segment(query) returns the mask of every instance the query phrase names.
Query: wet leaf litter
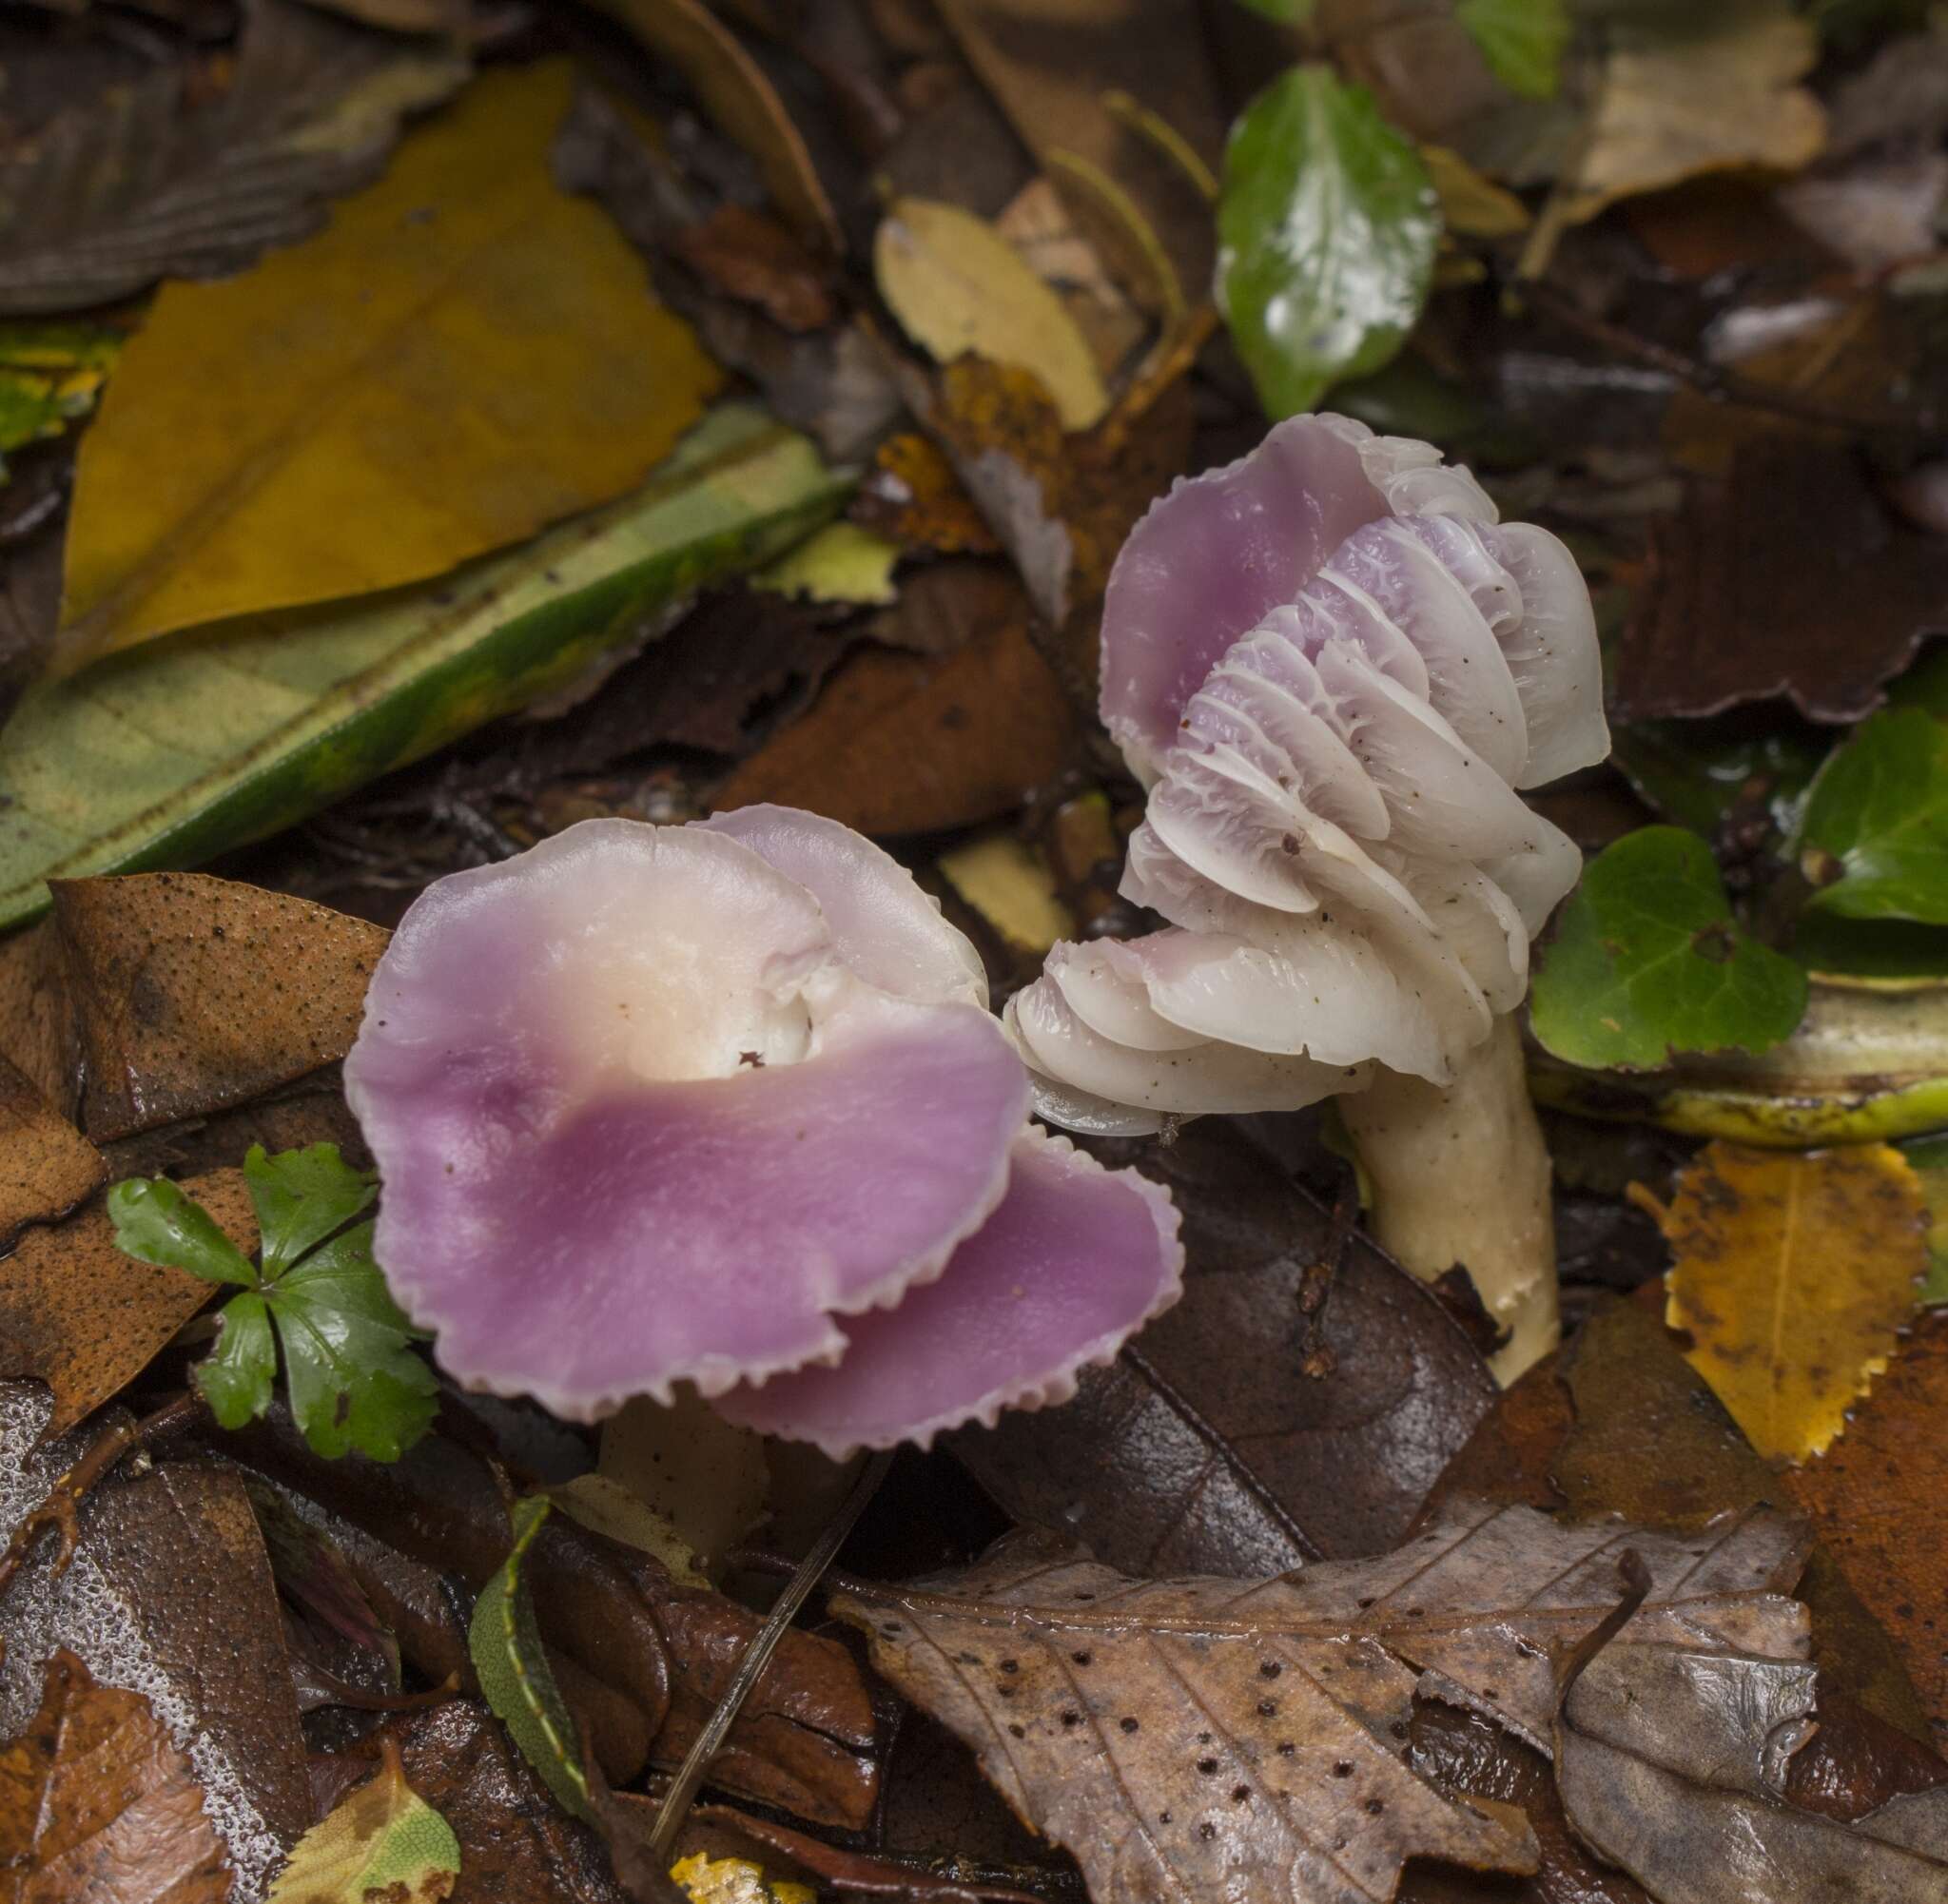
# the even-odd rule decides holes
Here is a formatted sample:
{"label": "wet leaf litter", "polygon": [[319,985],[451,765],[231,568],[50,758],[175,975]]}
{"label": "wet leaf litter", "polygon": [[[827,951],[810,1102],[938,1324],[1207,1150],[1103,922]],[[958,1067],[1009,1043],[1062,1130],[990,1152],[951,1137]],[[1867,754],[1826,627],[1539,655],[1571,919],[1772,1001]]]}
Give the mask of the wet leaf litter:
{"label": "wet leaf litter", "polygon": [[1940,1889],[1948,1713],[1939,1469],[1948,1014],[1942,798],[1941,29],[1917,8],[1748,2],[1695,23],[1526,0],[1419,8],[615,1],[549,10],[472,0],[100,0],[0,20],[0,1845],[25,1898],[737,1900],[1575,1899],[1666,1904]]}

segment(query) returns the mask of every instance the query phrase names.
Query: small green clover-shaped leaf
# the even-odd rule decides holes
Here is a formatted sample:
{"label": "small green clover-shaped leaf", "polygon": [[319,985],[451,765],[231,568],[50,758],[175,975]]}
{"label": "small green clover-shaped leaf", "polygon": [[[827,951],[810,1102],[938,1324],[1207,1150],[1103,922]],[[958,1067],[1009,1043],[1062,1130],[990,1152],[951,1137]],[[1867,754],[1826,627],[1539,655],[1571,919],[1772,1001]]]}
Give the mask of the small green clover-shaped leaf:
{"label": "small green clover-shaped leaf", "polygon": [[1428,293],[1442,224],[1430,176],[1412,143],[1385,120],[1370,93],[1315,63],[1292,68],[1250,103],[1230,136],[1218,215],[1219,297],[1236,344],[1268,412],[1276,418],[1311,409],[1331,383],[1376,370],[1393,357],[1418,318]]}
{"label": "small green clover-shaped leaf", "polygon": [[1657,1069],[1676,1052],[1763,1051],[1789,1036],[1805,1013],[1807,976],[1793,961],[1750,938],[1734,923],[1716,865],[1704,840],[1681,828],[1654,826],[1627,834],[1592,862],[1564,913],[1531,991],[1531,1026],[1546,1049],[1572,1063],[1593,1068]]}
{"label": "small green clover-shaped leaf", "polygon": [[261,1145],[253,1145],[244,1162],[244,1173],[261,1227],[263,1274],[273,1280],[306,1253],[370,1205],[377,1194],[376,1174],[356,1171],[344,1162],[335,1144],[322,1143],[268,1156]]}
{"label": "small green clover-shaped leaf", "polygon": [[1797,842],[1802,869],[1816,887],[1808,907],[1854,919],[1899,919],[1948,925],[1948,726],[1917,706],[1870,716],[1828,759],[1807,792]]}
{"label": "small green clover-shaped leaf", "polygon": [[1565,0],[1459,0],[1454,17],[1467,29],[1496,77],[1512,92],[1533,99],[1551,99],[1558,89],[1563,55],[1568,41],[1571,27]]}
{"label": "small green clover-shaped leaf", "polygon": [[293,1415],[314,1451],[330,1459],[355,1449],[380,1461],[394,1461],[426,1430],[437,1409],[437,1385],[430,1370],[411,1350],[412,1329],[390,1297],[371,1250],[373,1225],[365,1222],[315,1251],[268,1288],[268,1299],[284,1356]]}
{"label": "small green clover-shaped leaf", "polygon": [[343,1227],[369,1206],[377,1193],[373,1177],[345,1164],[336,1146],[321,1144],[271,1156],[254,1145],[244,1166],[262,1233],[261,1262],[255,1266],[232,1245],[205,1211],[166,1179],[128,1179],[107,1194],[119,1245],[133,1255],[247,1288],[223,1309],[218,1345],[193,1373],[218,1422],[233,1429],[263,1414],[269,1406],[281,1348],[293,1417],[316,1453],[334,1458],[355,1450],[382,1461],[396,1461],[429,1427],[437,1409],[437,1384],[429,1368],[411,1349],[418,1332],[391,1298],[372,1252],[373,1222]]}
{"label": "small green clover-shaped leaf", "polygon": [[110,1187],[106,1201],[119,1249],[144,1262],[186,1271],[211,1282],[254,1285],[259,1281],[257,1270],[234,1245],[208,1213],[169,1179],[160,1178],[127,1178]]}
{"label": "small green clover-shaped leaf", "polygon": [[220,1312],[221,1331],[215,1349],[192,1372],[219,1425],[237,1430],[266,1412],[272,1397],[277,1360],[268,1309],[263,1296],[248,1290],[232,1298]]}

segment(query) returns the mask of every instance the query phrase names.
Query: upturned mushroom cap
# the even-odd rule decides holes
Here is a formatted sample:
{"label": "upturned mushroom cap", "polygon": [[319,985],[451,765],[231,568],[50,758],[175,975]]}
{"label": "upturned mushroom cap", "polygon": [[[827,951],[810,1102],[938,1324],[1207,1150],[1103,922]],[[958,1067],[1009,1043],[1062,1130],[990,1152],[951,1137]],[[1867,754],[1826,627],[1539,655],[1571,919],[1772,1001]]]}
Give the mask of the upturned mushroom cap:
{"label": "upturned mushroom cap", "polygon": [[[982,1312],[982,1382],[959,1404],[936,1383],[915,1389],[915,1416],[879,1404],[872,1428],[890,1442],[1049,1391],[1174,1295],[1181,1259],[1162,1220],[1150,1223],[1148,1249],[1112,1262],[1072,1209],[1084,1201],[1113,1211],[1160,1195],[1095,1170],[1066,1169],[1064,1197],[1042,1194],[1050,1166],[1025,1136],[1029,1088],[1022,1062],[987,1011],[980,959],[895,861],[837,824],[783,808],[751,808],[686,828],[588,821],[507,863],[441,880],[410,909],[376,971],[345,1085],[384,1179],[376,1250],[400,1305],[437,1336],[438,1358],[469,1386],[535,1396],[564,1417],[589,1420],[643,1392],[666,1400],[680,1380],[710,1396],[840,1358],[856,1388],[884,1396],[894,1375],[871,1370],[875,1341],[918,1355],[931,1338],[918,1323],[884,1328],[996,1220],[940,1314],[954,1327]],[[995,1307],[980,1296],[1018,1257],[1036,1299]],[[937,1344],[938,1367],[975,1366],[952,1345]]]}
{"label": "upturned mushroom cap", "polygon": [[1370,1062],[1441,1082],[1526,991],[1529,941],[1578,876],[1575,845],[1516,794],[1607,753],[1593,613],[1575,562],[1552,535],[1529,525],[1503,525],[1474,479],[1424,444],[1378,437],[1348,418],[1315,415],[1286,420],[1239,463],[1176,485],[1132,534],[1112,573],[1102,627],[1103,718],[1151,790],[1144,821],[1131,840],[1122,895],[1161,914],[1173,928],[1125,944],[1059,947],[1043,977],[1009,1004],[1008,1022],[1031,1065],[1057,1088],[1041,1095],[1045,1116],[1089,1129],[1132,1128],[1116,1116],[1290,1108],[1366,1083]]}

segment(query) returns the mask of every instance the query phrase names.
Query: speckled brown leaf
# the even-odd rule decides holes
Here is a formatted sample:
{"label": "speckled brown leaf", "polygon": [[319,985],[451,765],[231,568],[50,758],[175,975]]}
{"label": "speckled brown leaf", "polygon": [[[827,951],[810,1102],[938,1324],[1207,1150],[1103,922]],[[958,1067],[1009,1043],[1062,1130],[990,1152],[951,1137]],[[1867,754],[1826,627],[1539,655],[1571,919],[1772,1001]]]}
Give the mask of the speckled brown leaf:
{"label": "speckled brown leaf", "polygon": [[25,1732],[0,1750],[0,1845],[5,1847],[8,1904],[71,1904],[80,1898],[103,1904],[224,1904],[233,1879],[189,1765],[141,1694],[96,1685],[82,1661],[64,1647],[49,1661],[40,1708]]}
{"label": "speckled brown leaf", "polygon": [[162,873],[54,883],[53,919],[86,1083],[82,1122],[89,1137],[102,1141],[240,1102],[344,1056],[360,1020],[367,980],[387,937],[382,929],[314,903],[205,875]]}
{"label": "speckled brown leaf", "polygon": [[1183,1214],[1188,1260],[1185,1296],[1109,1369],[1085,1371],[1078,1398],[1059,1411],[1004,1414],[995,1429],[964,1429],[947,1445],[1015,1518],[1065,1527],[1107,1563],[1133,1573],[1197,1571],[1250,1577],[1322,1557],[1343,1558],[1388,1549],[1407,1529],[1435,1480],[1491,1408],[1498,1391],[1481,1356],[1432,1292],[1355,1234],[1319,1317],[1331,1373],[1303,1375],[1309,1320],[1297,1300],[1308,1270],[1328,1246],[1331,1214],[1221,1119],[1195,1123],[1165,1148],[1145,1143],[1117,1156],[1170,1187]]}
{"label": "speckled brown leaf", "polygon": [[1805,1742],[1813,1711],[1815,1669],[1802,1661],[1765,1655],[1698,1651],[1682,1645],[1613,1645],[1599,1652],[1570,1688],[1556,1728],[1557,1776],[1567,1813],[1579,1833],[1606,1857],[1632,1872],[1662,1904],[1750,1904],[1750,1900],[1872,1899],[1874,1904],[1935,1904],[1948,1889],[1948,1790],[1904,1796],[1852,1824],[1787,1804],[1781,1798],[1791,1754]]}
{"label": "speckled brown leaf", "polygon": [[847,512],[850,518],[911,548],[943,554],[992,553],[1002,546],[965,491],[944,454],[931,439],[914,431],[902,431],[882,441]]}
{"label": "speckled brown leaf", "polygon": [[1904,523],[1880,498],[1852,449],[1774,434],[1740,444],[1727,477],[1693,479],[1684,510],[1656,525],[1646,586],[1638,595],[1618,653],[1616,709],[1629,718],[1716,713],[1743,702],[1784,695],[1815,721],[1856,721],[1880,704],[1882,685],[1908,664],[1924,636],[1948,625],[1948,541]]}
{"label": "speckled brown leaf", "polygon": [[1554,1703],[1552,1649],[1574,1643],[1611,1610],[1618,1553],[1634,1546],[1651,1572],[1651,1593],[1631,1625],[1633,1638],[1721,1646],[1758,1642],[1784,1652],[1803,1642],[1803,1610],[1781,1595],[1798,1572],[1803,1545],[1794,1523],[1763,1511],[1685,1540],[1608,1522],[1577,1526],[1479,1502],[1463,1504],[1409,1546],[1380,1559],[1323,1564],[1255,1583],[1194,1576],[1146,1583],[1113,1572],[1053,1535],[1013,1536],[971,1570],[884,1589],[855,1584],[833,1598],[832,1611],[868,1633],[874,1666],[979,1751],[985,1773],[1021,1815],[1074,1852],[1097,1898],[1124,1904],[1186,1894],[1365,1904],[1390,1894],[1404,1859],[1420,1855],[1519,1873],[1535,1869],[1535,1844],[1525,1821],[1458,1801],[1423,1781],[1399,1756],[1416,1687],[1483,1709],[1532,1739],[1546,1739]]}
{"label": "speckled brown leaf", "polygon": [[105,1180],[106,1167],[100,1153],[61,1115],[19,1070],[0,1057],[0,1247],[28,1224],[49,1221],[72,1209]]}
{"label": "speckled brown leaf", "polygon": [[[55,1405],[44,1434],[61,1435],[134,1379],[186,1321],[218,1294],[216,1285],[182,1270],[139,1261],[118,1249],[107,1212],[96,1206],[60,1225],[30,1232],[0,1265],[0,1379],[34,1378],[51,1389]],[[240,1170],[228,1169],[190,1179],[183,1187],[207,1208],[241,1251],[250,1254],[257,1243],[256,1217]]]}
{"label": "speckled brown leaf", "polygon": [[[1028,635],[1030,608],[1021,586],[1003,567],[962,565],[951,571],[952,599],[938,605],[971,626],[965,644],[945,656],[868,649],[856,653],[831,676],[813,707],[742,764],[711,802],[718,811],[767,801],[808,807],[874,835],[953,828],[1014,811],[1030,790],[1052,780],[1062,769],[1074,742],[1074,720],[1061,689]],[[927,579],[924,573],[906,586],[897,615]]]}
{"label": "speckled brown leaf", "polygon": [[1948,1312],[1924,1317],[1867,1398],[1857,1406],[1846,1434],[1823,1455],[1785,1477],[1793,1502],[1812,1517],[1821,1536],[1872,1610],[1891,1632],[1935,1724],[1936,1743],[1948,1746]]}

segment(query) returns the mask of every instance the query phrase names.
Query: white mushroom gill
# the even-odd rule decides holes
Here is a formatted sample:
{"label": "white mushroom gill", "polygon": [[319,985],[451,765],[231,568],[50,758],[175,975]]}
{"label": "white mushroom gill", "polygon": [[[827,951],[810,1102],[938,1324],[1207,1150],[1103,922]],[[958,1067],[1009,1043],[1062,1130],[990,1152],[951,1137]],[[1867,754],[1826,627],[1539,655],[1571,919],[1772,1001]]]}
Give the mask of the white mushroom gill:
{"label": "white mushroom gill", "polygon": [[1539,527],[1501,523],[1474,479],[1424,444],[1379,437],[1343,417],[1290,418],[1241,462],[1177,486],[1140,524],[1119,559],[1104,611],[1101,699],[1105,720],[1150,793],[1120,890],[1168,924],[1134,942],[1058,946],[1042,978],[1009,1003],[1006,1020],[1037,1079],[1041,1114],[1075,1129],[1156,1131],[1168,1116],[1295,1108],[1335,1094],[1368,1172],[1375,1233],[1411,1269],[1430,1279],[1461,1261],[1510,1337],[1495,1365],[1508,1381],[1553,1344],[1556,1310],[1548,1158],[1525,1088],[1514,1012],[1527,991],[1529,942],[1579,876],[1578,849],[1517,794],[1606,756],[1608,744],[1590,598],[1569,552]]}

